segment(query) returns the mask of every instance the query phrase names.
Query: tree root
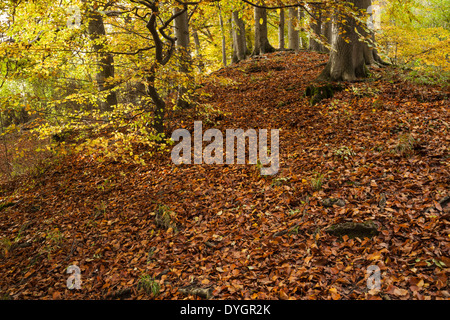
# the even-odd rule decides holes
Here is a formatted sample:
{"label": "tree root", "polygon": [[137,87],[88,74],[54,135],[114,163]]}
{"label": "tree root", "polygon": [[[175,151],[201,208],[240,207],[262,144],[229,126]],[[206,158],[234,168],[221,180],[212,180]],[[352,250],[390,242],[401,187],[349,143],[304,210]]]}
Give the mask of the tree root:
{"label": "tree root", "polygon": [[205,299],[208,299],[212,297],[212,288],[203,288],[192,286],[194,285],[189,285],[189,286],[182,288],[178,289],[179,292],[186,295],[195,295]]}

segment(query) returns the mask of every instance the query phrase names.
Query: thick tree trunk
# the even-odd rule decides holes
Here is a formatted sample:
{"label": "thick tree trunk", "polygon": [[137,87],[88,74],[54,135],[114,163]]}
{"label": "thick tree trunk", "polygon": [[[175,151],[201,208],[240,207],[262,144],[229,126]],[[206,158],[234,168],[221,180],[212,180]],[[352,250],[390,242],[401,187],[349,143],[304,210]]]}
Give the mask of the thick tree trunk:
{"label": "thick tree trunk", "polygon": [[[183,49],[187,54],[189,51],[189,31],[188,18],[187,11],[184,11],[181,15],[177,16],[174,20],[174,31],[176,39],[176,45],[178,50]],[[183,10],[181,9],[178,8],[174,9],[174,15]]]}
{"label": "thick tree trunk", "polygon": [[101,93],[107,90],[106,101],[100,98],[99,105],[101,112],[111,111],[113,106],[117,104],[117,98],[116,93],[111,89],[114,87],[110,81],[114,76],[114,59],[112,55],[101,50],[104,48],[103,41],[98,41],[98,39],[106,35],[102,15],[97,11],[93,10],[89,10],[87,14],[88,18],[88,33],[93,43],[93,50],[97,53],[98,65],[98,70],[96,74],[96,79],[98,90]]}
{"label": "thick tree trunk", "polygon": [[289,44],[288,48],[297,52],[299,51],[299,32],[296,28],[296,27],[298,23],[298,11],[296,8],[292,7],[293,8],[289,8],[288,34]]}
{"label": "thick tree trunk", "polygon": [[268,39],[267,26],[267,14],[266,9],[254,7],[255,32],[255,44],[254,49],[252,55],[256,55],[274,52],[275,50],[270,44]]}
{"label": "thick tree trunk", "polygon": [[[185,72],[189,71],[190,56],[189,49],[190,40],[189,42],[189,30],[187,10],[185,12],[178,16],[174,19],[174,32],[176,40],[176,47],[180,57],[180,71]],[[174,15],[181,11],[181,9],[176,8],[173,13]]]}
{"label": "thick tree trunk", "polygon": [[[367,76],[366,62],[364,55],[364,43],[360,41],[355,29],[360,30],[360,27],[358,27],[354,18],[350,16],[345,16],[341,17],[336,17],[336,23],[335,28],[333,31],[332,51],[331,51],[329,60],[326,66],[318,78],[318,80],[349,81],[354,81],[359,78],[363,78]],[[352,3],[357,9],[366,9],[362,0],[348,0],[347,2]]]}
{"label": "thick tree trunk", "polygon": [[310,38],[309,49],[312,51],[320,51],[321,49],[321,44],[313,37],[319,38],[321,34],[321,11],[319,5],[313,5],[315,4],[311,5],[312,9],[311,8],[311,13],[313,16],[311,23],[311,28],[313,32],[313,36],[311,37]]}
{"label": "thick tree trunk", "polygon": [[233,44],[234,54],[236,61],[234,62],[245,60],[246,56],[246,48],[245,29],[245,25],[242,17],[239,17],[239,12],[235,10],[232,14],[232,32]]}
{"label": "thick tree trunk", "polygon": [[285,49],[285,20],[284,9],[280,9],[279,18],[278,31],[279,45],[279,49],[281,50]]}
{"label": "thick tree trunk", "polygon": [[[386,65],[387,63],[382,60],[379,56],[375,47],[375,34],[374,30],[370,30],[368,34],[365,30],[361,30],[361,33],[368,39],[369,43],[364,42],[364,57],[367,65]],[[366,9],[370,7],[372,3],[372,0],[361,0],[362,2],[362,7],[366,8]],[[369,14],[372,15],[372,13],[370,10]]]}

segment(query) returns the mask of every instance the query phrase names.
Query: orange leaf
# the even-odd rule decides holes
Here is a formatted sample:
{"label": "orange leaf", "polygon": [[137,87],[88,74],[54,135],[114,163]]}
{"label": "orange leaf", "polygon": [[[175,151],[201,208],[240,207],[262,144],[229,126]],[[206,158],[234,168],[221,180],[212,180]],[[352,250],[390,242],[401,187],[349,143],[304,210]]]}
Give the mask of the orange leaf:
{"label": "orange leaf", "polygon": [[279,293],[280,299],[284,300],[288,300],[289,298],[285,292],[283,291],[279,291]]}

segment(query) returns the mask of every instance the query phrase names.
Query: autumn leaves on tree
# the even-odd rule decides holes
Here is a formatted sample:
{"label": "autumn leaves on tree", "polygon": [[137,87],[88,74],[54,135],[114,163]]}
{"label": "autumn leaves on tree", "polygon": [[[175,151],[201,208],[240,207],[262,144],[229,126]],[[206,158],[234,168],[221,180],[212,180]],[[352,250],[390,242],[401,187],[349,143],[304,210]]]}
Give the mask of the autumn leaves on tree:
{"label": "autumn leaves on tree", "polygon": [[[33,113],[35,118],[44,117],[47,124],[41,132],[48,136],[61,131],[61,123],[65,123],[65,131],[90,129],[100,133],[108,125],[125,128],[125,132],[112,131],[107,139],[103,136],[83,144],[89,151],[102,150],[107,157],[128,158],[132,144],[156,145],[167,138],[166,118],[169,106],[180,110],[195,105],[194,88],[200,83],[199,79],[212,70],[278,50],[290,50],[297,53],[306,50],[329,53],[329,60],[323,70],[317,70],[317,81],[353,81],[367,77],[368,67],[386,64],[377,53],[377,40],[387,41],[367,23],[381,17],[370,0],[285,2],[236,0],[186,2],[179,0],[163,2],[145,0],[111,1],[66,0],[60,3],[41,1],[26,3],[7,1],[2,4],[4,40],[0,45],[4,56],[2,87],[5,92],[16,86],[27,86],[20,101],[4,99],[4,108],[18,114]],[[55,86],[43,86],[46,81],[53,82]],[[128,125],[135,120],[142,121],[139,125]],[[426,55],[433,51],[423,50]],[[132,154],[133,159],[140,157]],[[389,43],[385,47],[394,47]]]}
{"label": "autumn leaves on tree", "polygon": [[[372,48],[374,36],[364,24],[370,1],[280,3],[243,1],[199,2],[185,2],[178,0],[163,3],[149,0],[109,1],[68,0],[61,4],[37,1],[32,4],[21,5],[11,1],[3,5],[4,11],[10,15],[10,22],[20,12],[36,12],[36,19],[22,20],[29,25],[21,31],[29,40],[17,38],[16,44],[3,47],[11,57],[20,55],[28,57],[34,52],[53,50],[59,53],[51,57],[43,56],[27,67],[27,77],[43,77],[57,81],[69,92],[72,88],[68,79],[77,79],[77,92],[71,95],[48,97],[49,101],[43,110],[30,103],[37,115],[54,112],[45,108],[55,108],[63,103],[76,105],[66,117],[81,120],[80,111],[86,109],[88,116],[110,113],[108,121],[124,121],[123,114],[132,111],[125,101],[139,101],[130,97],[131,92],[138,94],[142,110],[152,119],[150,128],[146,118],[144,126],[153,132],[151,139],[147,139],[147,129],[134,135],[135,142],[151,143],[166,132],[164,126],[167,102],[172,98],[179,109],[187,108],[191,104],[193,81],[197,70],[205,72],[204,68],[193,68],[194,64],[205,65],[202,43],[213,42],[216,35],[220,35],[222,64],[226,65],[229,59],[233,64],[251,57],[285,49],[285,41],[288,49],[296,52],[307,47],[306,40],[309,32],[309,50],[324,51],[331,45],[330,62],[319,77],[334,80],[352,80],[366,76],[366,64],[380,61]],[[278,16],[279,49],[270,43],[268,14]],[[214,36],[204,16],[214,16],[218,18]],[[69,60],[84,67],[69,70],[59,67]],[[132,141],[124,141],[131,135],[117,136],[113,139],[123,141],[124,145],[129,145]],[[19,51],[19,45],[28,41],[27,51]],[[64,42],[62,34],[70,34],[72,40]],[[71,26],[66,21],[70,19],[79,21]],[[39,67],[49,63],[51,71]],[[95,121],[88,125],[99,125],[105,120]],[[13,38],[18,36],[9,28],[9,33]],[[87,84],[92,77],[95,88]],[[68,8],[77,8],[68,14]],[[372,46],[365,45],[370,39]],[[61,41],[52,42],[52,37]],[[33,72],[33,68],[44,72]],[[71,109],[63,109],[63,114]],[[76,19],[69,15],[77,14]],[[15,81],[10,75],[8,80]]]}

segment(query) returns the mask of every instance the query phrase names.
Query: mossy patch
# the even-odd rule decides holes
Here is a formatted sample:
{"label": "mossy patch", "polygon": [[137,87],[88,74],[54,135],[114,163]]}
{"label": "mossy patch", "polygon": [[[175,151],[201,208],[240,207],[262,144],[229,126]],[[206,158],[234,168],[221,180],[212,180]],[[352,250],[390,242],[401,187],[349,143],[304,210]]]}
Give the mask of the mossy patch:
{"label": "mossy patch", "polygon": [[314,105],[320,102],[321,100],[333,97],[334,93],[343,90],[342,86],[341,85],[329,84],[324,84],[326,85],[318,86],[310,85],[306,88],[304,96],[308,97],[312,97],[310,99],[310,105]]}
{"label": "mossy patch", "polygon": [[357,237],[362,239],[366,237],[370,238],[378,234],[378,228],[377,224],[373,221],[366,221],[361,223],[351,222],[347,222],[333,225],[325,229],[325,232],[333,235],[341,237],[347,235],[350,239]]}

